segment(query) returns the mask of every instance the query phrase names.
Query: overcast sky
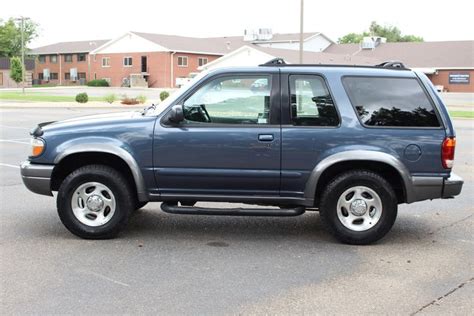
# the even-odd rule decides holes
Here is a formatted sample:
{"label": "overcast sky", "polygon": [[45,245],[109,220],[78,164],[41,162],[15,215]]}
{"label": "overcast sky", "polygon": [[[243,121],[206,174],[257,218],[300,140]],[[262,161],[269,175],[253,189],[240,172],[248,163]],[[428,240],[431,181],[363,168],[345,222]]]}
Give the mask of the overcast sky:
{"label": "overcast sky", "polygon": [[[116,1],[102,0],[25,0],[21,1],[3,0],[0,6],[0,18],[5,19],[22,15],[29,17],[40,24],[40,36],[29,47],[35,47],[63,41],[102,39],[114,38],[129,30],[136,31],[202,37],[213,36],[242,35],[245,28],[271,28],[274,33],[299,32],[299,0],[170,0],[166,1],[148,0]],[[372,20],[399,27],[404,34],[412,34],[421,36],[428,41],[451,40],[474,40],[473,4],[471,0],[429,1],[405,0],[389,1],[361,0],[353,1],[329,0],[323,1],[305,0],[305,31],[320,31],[335,41],[346,33],[366,30]]]}

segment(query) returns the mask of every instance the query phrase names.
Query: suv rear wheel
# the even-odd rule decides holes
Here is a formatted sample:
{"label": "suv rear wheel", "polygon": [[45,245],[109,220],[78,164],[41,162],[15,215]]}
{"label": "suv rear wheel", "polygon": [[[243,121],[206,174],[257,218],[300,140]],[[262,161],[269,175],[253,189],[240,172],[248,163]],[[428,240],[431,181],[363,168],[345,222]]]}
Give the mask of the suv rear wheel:
{"label": "suv rear wheel", "polygon": [[57,199],[57,207],[59,216],[62,222],[70,232],[80,237],[88,239],[100,239],[113,238],[126,226],[131,212],[134,208],[134,197],[130,188],[129,184],[121,173],[112,168],[101,165],[87,165],[72,172],[62,183],[59,189]]}
{"label": "suv rear wheel", "polygon": [[331,181],[322,194],[320,206],[320,216],[325,225],[334,236],[343,242],[351,244],[368,244],[377,241],[386,235],[393,225],[396,219],[397,213],[397,199],[394,191],[390,184],[382,177],[376,173],[364,170],[357,170],[341,174]]}

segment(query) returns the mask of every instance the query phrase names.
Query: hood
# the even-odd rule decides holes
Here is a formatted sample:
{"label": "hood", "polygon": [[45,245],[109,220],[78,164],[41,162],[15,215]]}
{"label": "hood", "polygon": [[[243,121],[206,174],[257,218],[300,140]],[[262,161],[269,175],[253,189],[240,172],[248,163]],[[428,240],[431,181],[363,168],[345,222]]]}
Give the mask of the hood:
{"label": "hood", "polygon": [[44,132],[56,130],[71,129],[76,129],[84,127],[92,126],[97,127],[124,122],[137,117],[142,117],[141,113],[137,111],[131,112],[125,112],[111,113],[90,115],[73,118],[60,121],[40,123],[36,129],[31,133],[35,136],[41,136]]}

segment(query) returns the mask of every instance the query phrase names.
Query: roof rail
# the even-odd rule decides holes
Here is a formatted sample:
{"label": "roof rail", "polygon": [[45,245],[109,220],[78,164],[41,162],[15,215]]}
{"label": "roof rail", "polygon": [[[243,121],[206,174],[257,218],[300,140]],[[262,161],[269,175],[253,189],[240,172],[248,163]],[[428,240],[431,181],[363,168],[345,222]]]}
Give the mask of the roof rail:
{"label": "roof rail", "polygon": [[283,58],[274,58],[263,64],[258,65],[260,66],[264,66],[281,65],[285,65],[287,64],[284,60]]}
{"label": "roof rail", "polygon": [[261,67],[320,67],[340,67],[363,68],[390,68],[393,70],[411,70],[407,67],[400,61],[390,61],[384,62],[380,64],[374,65],[362,65],[340,64],[287,64],[283,58],[274,58],[265,63],[258,65]]}
{"label": "roof rail", "polygon": [[380,64],[376,65],[376,67],[391,68],[401,68],[406,69],[405,65],[400,61],[396,61],[394,60],[392,61],[387,61]]}

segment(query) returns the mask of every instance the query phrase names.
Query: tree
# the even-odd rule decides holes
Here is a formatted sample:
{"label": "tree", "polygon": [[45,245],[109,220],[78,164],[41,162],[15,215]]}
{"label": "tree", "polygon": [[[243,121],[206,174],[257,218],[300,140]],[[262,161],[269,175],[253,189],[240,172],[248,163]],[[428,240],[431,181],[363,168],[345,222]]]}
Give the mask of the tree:
{"label": "tree", "polygon": [[23,71],[23,66],[19,57],[12,57],[10,60],[10,78],[18,84],[18,83],[22,81],[23,75],[22,77]]}
{"label": "tree", "polygon": [[[14,19],[10,18],[7,22],[0,19],[0,57],[12,57],[21,55],[21,26],[16,24]],[[24,25],[24,32],[25,46],[38,36],[38,25],[36,22],[29,20],[25,20]]]}
{"label": "tree", "polygon": [[377,22],[373,21],[369,27],[369,32],[365,31],[361,33],[350,33],[340,38],[339,38],[338,42],[342,44],[349,43],[360,43],[365,36],[378,36],[386,38],[388,42],[422,42],[423,38],[418,36],[412,35],[402,35],[401,31],[398,27],[387,25],[383,26],[378,24]]}

